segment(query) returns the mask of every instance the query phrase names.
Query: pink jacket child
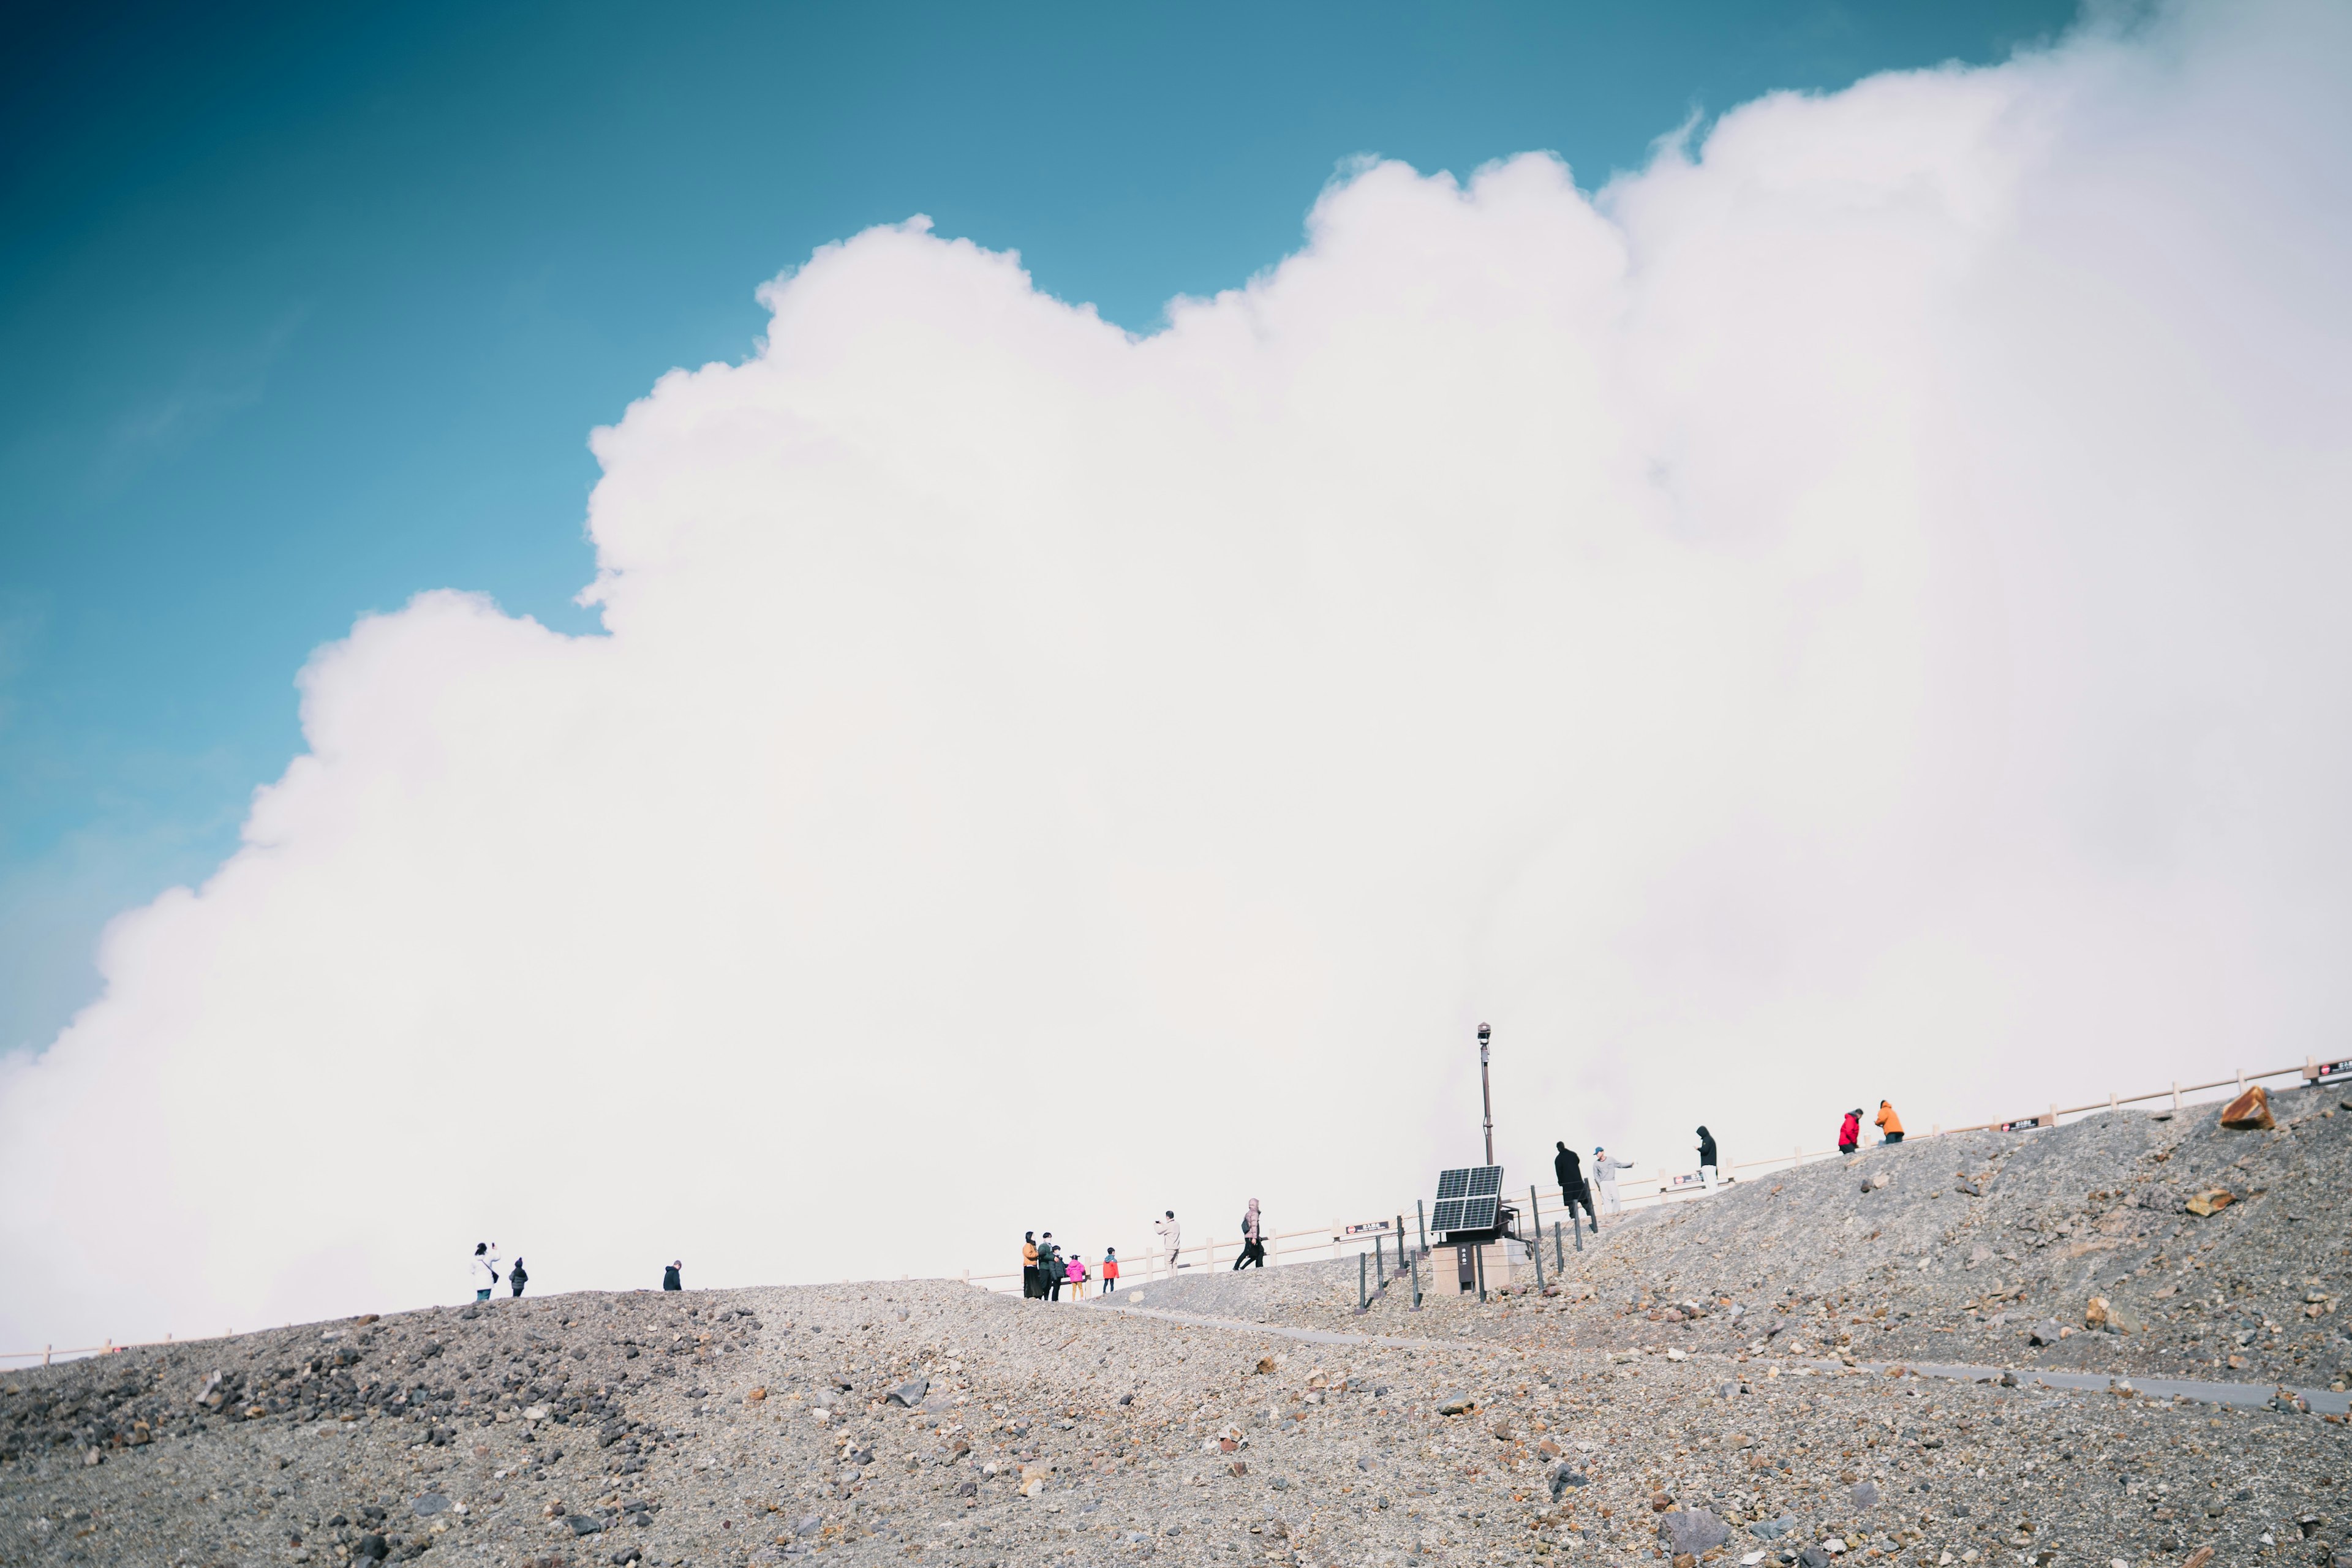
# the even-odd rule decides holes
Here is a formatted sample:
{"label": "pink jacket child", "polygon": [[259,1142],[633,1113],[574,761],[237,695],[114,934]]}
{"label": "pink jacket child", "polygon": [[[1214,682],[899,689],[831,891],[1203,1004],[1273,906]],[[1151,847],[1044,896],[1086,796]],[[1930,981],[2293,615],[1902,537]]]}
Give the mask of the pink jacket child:
{"label": "pink jacket child", "polygon": [[1065,1271],[1066,1281],[1075,1298],[1082,1298],[1088,1274],[1080,1258],[1074,1254],[1066,1261]]}

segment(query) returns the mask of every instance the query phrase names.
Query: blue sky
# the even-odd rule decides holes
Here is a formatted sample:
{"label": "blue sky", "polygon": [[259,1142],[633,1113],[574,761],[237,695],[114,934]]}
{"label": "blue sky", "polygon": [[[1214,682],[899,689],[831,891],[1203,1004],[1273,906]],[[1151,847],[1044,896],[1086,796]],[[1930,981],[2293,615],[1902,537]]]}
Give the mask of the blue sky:
{"label": "blue sky", "polygon": [[1020,252],[1043,289],[1149,331],[1170,296],[1234,286],[1296,246],[1304,212],[1340,161],[1370,152],[1459,173],[1518,150],[1557,150],[1588,187],[1640,161],[1657,135],[1774,89],[1830,89],[1882,69],[2000,58],[2064,26],[2071,4],[2003,3],[1022,7],[710,5],[88,6],[51,11],[0,66],[0,1050],[41,1045],[95,989],[90,946],[109,914],[206,872],[232,845],[248,796],[299,749],[293,676],[311,648],[425,588],[461,586],[567,630],[594,624],[571,600],[593,571],[580,521],[595,470],[584,441],[671,366],[742,356],[763,321],[752,289],[826,242],[921,211],[944,233]]}

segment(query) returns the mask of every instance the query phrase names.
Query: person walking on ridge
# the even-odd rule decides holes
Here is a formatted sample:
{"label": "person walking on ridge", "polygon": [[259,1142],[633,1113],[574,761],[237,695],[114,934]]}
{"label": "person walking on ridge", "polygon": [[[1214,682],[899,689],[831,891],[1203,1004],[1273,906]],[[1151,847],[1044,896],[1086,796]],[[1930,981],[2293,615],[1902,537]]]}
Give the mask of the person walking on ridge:
{"label": "person walking on ridge", "polygon": [[1715,1139],[1704,1124],[1696,1128],[1698,1138],[1699,1173],[1706,1190],[1711,1194],[1716,1188],[1718,1170],[1717,1148]]}
{"label": "person walking on ridge", "polygon": [[1023,1283],[1024,1299],[1034,1300],[1041,1296],[1039,1268],[1039,1250],[1034,1231],[1025,1232],[1023,1248]]}
{"label": "person walking on ridge", "polygon": [[1882,1131],[1884,1144],[1900,1144],[1904,1139],[1904,1131],[1900,1120],[1887,1100],[1882,1099],[1880,1110],[1874,1122]]}
{"label": "person walking on ridge", "polygon": [[470,1263],[470,1280],[475,1289],[475,1300],[478,1303],[488,1300],[499,1279],[487,1242],[478,1243]]}
{"label": "person walking on ridge", "polygon": [[1841,1154],[1853,1155],[1859,1147],[1861,1108],[1855,1108],[1847,1113],[1842,1122],[1838,1136],[1838,1150]]}
{"label": "person walking on ridge", "polygon": [[[1618,1161],[1609,1156],[1604,1147],[1596,1146],[1593,1162],[1593,1173],[1599,1182],[1601,1205],[1613,1217],[1622,1215],[1622,1207],[1617,1183],[1617,1172],[1634,1168],[1632,1163]],[[1596,1222],[1595,1234],[1599,1228]]]}
{"label": "person walking on ridge", "polygon": [[522,1296],[529,1278],[524,1266],[524,1260],[519,1256],[508,1276],[511,1288],[511,1296],[518,1299]]}
{"label": "person walking on ridge", "polygon": [[1244,1245],[1233,1266],[1234,1272],[1252,1266],[1264,1268],[1263,1227],[1258,1199],[1252,1198],[1248,1203],[1242,1223]]}
{"label": "person walking on ridge", "polygon": [[1042,1299],[1058,1302],[1064,1280],[1063,1277],[1064,1260],[1050,1231],[1041,1237],[1039,1247],[1039,1269]]}
{"label": "person walking on ridge", "polygon": [[[1598,1232],[1597,1219],[1594,1215],[1591,1194],[1585,1179],[1579,1155],[1561,1141],[1556,1141],[1555,1174],[1561,1190],[1563,1205],[1568,1208],[1571,1224],[1591,1223],[1594,1235]],[[1584,1220],[1579,1221],[1574,1211],[1580,1203],[1585,1212]]]}
{"label": "person walking on ridge", "polygon": [[1102,1284],[1101,1294],[1105,1296],[1115,1293],[1119,1277],[1119,1265],[1115,1248],[1107,1248],[1102,1266]]}
{"label": "person walking on ridge", "polygon": [[682,1260],[674,1260],[664,1270],[661,1289],[666,1292],[682,1291],[681,1269]]}
{"label": "person walking on ridge", "polygon": [[1160,1237],[1171,1279],[1178,1269],[1181,1241],[1181,1229],[1172,1210],[1165,1211],[1165,1219],[1154,1222],[1154,1231]]}

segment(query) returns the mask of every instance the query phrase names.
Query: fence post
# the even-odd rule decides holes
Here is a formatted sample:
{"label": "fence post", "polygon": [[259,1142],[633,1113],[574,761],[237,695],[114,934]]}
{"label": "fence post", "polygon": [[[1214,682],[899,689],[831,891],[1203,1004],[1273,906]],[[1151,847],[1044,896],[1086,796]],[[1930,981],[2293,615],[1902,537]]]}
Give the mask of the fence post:
{"label": "fence post", "polygon": [[51,1357],[52,1346],[45,1345],[43,1359],[43,1366],[47,1367],[51,1364]]}
{"label": "fence post", "polygon": [[2237,1087],[2239,1091],[2242,1095],[2245,1087],[2243,1068],[2235,1068]]}
{"label": "fence post", "polygon": [[1486,1289],[1483,1268],[1484,1245],[1474,1245],[1472,1248],[1474,1268],[1479,1299],[1482,1304],[1486,1301]]}
{"label": "fence post", "polygon": [[1416,1199],[1417,1226],[1420,1246],[1419,1250],[1420,1256],[1427,1257],[1429,1251],[1426,1235],[1426,1220],[1424,1201]]}
{"label": "fence post", "polygon": [[1533,1230],[1533,1245],[1528,1248],[1536,1268],[1539,1291],[1546,1288],[1540,1256],[1541,1229],[1538,1211],[1538,1188],[1531,1184],[1530,1192],[1530,1220]]}
{"label": "fence post", "polygon": [[1359,1254],[1359,1289],[1360,1300],[1358,1311],[1360,1315],[1366,1310],[1368,1304],[1367,1276],[1365,1255]]}
{"label": "fence post", "polygon": [[1412,1287],[1412,1310],[1417,1312],[1422,1310],[1422,1293],[1418,1279],[1418,1256],[1408,1259],[1408,1267]]}
{"label": "fence post", "polygon": [[2054,1129],[2058,1124],[2058,1110],[2053,1101],[2049,1108],[2049,1115],[2045,1126]]}
{"label": "fence post", "polygon": [[2180,1093],[2178,1081],[2174,1080],[2171,1087],[2172,1110],[2177,1116],[2181,1108]]}

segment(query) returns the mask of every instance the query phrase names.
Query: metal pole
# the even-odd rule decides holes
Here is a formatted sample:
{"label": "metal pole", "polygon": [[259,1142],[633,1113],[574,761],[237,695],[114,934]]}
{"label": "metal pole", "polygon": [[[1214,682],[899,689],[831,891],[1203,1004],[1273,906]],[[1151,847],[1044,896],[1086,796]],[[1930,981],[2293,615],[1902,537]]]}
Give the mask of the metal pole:
{"label": "metal pole", "polygon": [[1488,1070],[1490,1027],[1482,1022],[1477,1031],[1480,1056],[1484,1117],[1486,1163],[1491,1167],[1495,1163],[1491,1091]]}
{"label": "metal pole", "polygon": [[1384,1249],[1384,1238],[1375,1233],[1374,1271],[1376,1279],[1381,1289],[1385,1290],[1386,1281]]}
{"label": "metal pole", "polygon": [[1484,1279],[1483,1262],[1484,1245],[1474,1244],[1472,1248],[1474,1269],[1479,1300],[1483,1304],[1486,1300],[1486,1287]]}
{"label": "metal pole", "polygon": [[1546,1288],[1540,1256],[1541,1231],[1538,1202],[1538,1188],[1531,1184],[1530,1191],[1530,1219],[1533,1231],[1533,1242],[1529,1249],[1536,1268],[1539,1291]]}
{"label": "metal pole", "polygon": [[1419,1284],[1417,1268],[1418,1258],[1408,1259],[1408,1267],[1411,1279],[1412,1297],[1412,1310],[1416,1311],[1422,1310],[1422,1291]]}
{"label": "metal pole", "polygon": [[1420,1243],[1420,1256],[1427,1257],[1429,1249],[1426,1236],[1426,1219],[1424,1200],[1416,1200],[1417,1223]]}
{"label": "metal pole", "polygon": [[1359,1253],[1359,1291],[1360,1295],[1359,1314],[1362,1313],[1368,1305],[1366,1256]]}

